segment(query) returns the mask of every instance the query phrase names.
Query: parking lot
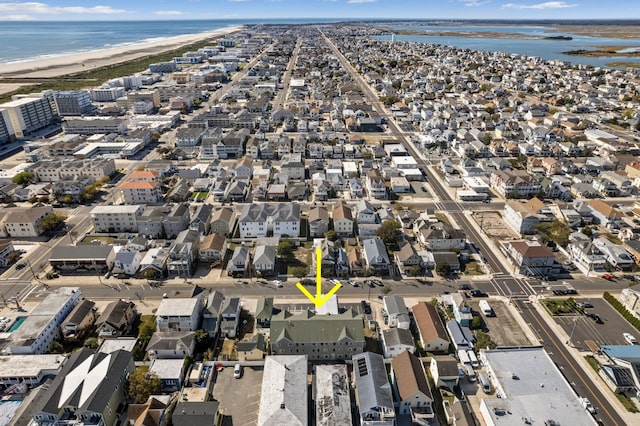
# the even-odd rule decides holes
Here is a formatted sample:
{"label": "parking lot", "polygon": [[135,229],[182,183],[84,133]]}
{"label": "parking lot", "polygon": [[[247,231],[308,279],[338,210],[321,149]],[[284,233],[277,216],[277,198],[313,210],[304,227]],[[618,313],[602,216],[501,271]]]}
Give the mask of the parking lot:
{"label": "parking lot", "polygon": [[553,316],[554,320],[558,323],[571,338],[572,345],[580,349],[595,352],[602,345],[623,345],[628,343],[623,338],[623,333],[629,333],[640,338],[640,333],[633,327],[621,316],[603,299],[576,299],[577,303],[587,302],[593,305],[593,308],[586,308],[586,314],[594,313],[599,316],[603,323],[599,324],[593,319],[585,315]]}
{"label": "parking lot", "polygon": [[233,367],[225,367],[223,371],[217,373],[217,377],[213,389],[213,397],[220,402],[220,410],[224,413],[223,426],[251,425],[257,425],[258,413],[263,373],[262,367],[258,368],[244,367],[244,371],[241,379],[235,379],[233,375]]}
{"label": "parking lot", "polygon": [[502,301],[492,299],[488,302],[496,315],[492,317],[488,317],[481,313],[478,305],[478,301],[474,300],[469,303],[472,309],[482,317],[492,341],[499,347],[504,346],[524,346],[532,344],[527,337],[526,333],[522,329],[513,315],[511,311]]}

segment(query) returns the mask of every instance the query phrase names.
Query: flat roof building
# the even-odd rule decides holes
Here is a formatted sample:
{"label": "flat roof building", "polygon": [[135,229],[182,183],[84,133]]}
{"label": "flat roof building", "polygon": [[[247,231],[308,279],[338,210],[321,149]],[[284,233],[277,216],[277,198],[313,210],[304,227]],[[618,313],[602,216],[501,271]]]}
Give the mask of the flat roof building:
{"label": "flat roof building", "polygon": [[317,365],[315,369],[315,392],[316,422],[317,426],[339,426],[352,424],[351,407],[351,401],[349,387],[349,378],[346,365]]}
{"label": "flat roof building", "polygon": [[487,374],[494,388],[496,397],[481,399],[480,410],[484,421],[488,426],[522,425],[523,423],[541,425],[596,425],[595,420],[582,406],[576,394],[544,349],[540,347],[528,347],[530,348],[502,349],[480,351],[480,357],[487,368]]}

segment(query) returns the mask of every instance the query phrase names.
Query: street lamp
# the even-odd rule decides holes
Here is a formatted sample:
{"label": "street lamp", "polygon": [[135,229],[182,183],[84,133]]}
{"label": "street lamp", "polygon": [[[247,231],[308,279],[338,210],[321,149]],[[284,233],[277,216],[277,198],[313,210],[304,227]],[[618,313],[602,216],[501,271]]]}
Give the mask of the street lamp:
{"label": "street lamp", "polygon": [[574,322],[571,333],[570,334],[569,339],[567,342],[568,345],[573,347],[572,338],[576,328],[577,323],[580,317],[578,317],[576,316],[573,321],[575,321]]}

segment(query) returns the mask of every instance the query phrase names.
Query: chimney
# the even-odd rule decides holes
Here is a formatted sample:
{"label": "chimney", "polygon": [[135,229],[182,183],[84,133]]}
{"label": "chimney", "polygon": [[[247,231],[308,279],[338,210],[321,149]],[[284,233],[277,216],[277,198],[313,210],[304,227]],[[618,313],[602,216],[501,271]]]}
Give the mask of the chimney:
{"label": "chimney", "polygon": [[285,405],[283,402],[280,406],[281,409],[285,409]]}

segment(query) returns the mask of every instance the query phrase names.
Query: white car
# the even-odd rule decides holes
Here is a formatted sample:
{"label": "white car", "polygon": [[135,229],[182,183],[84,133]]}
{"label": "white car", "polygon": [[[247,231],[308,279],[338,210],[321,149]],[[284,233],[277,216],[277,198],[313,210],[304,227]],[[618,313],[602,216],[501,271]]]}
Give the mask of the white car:
{"label": "white car", "polygon": [[239,363],[234,365],[234,378],[238,379],[242,377],[243,370],[241,365]]}
{"label": "white car", "polygon": [[281,281],[279,280],[273,280],[273,284],[277,287],[279,288],[284,286],[283,285]]}
{"label": "white car", "polygon": [[626,342],[631,345],[635,345],[638,344],[636,338],[632,335],[628,333],[623,333],[623,337]]}

